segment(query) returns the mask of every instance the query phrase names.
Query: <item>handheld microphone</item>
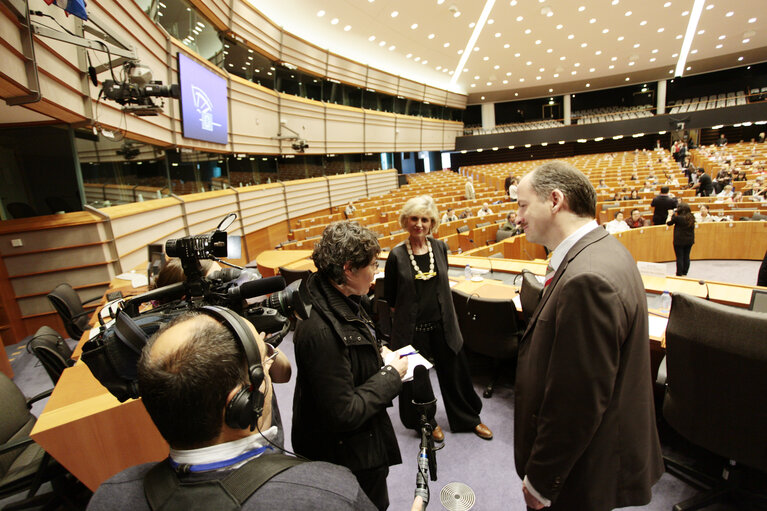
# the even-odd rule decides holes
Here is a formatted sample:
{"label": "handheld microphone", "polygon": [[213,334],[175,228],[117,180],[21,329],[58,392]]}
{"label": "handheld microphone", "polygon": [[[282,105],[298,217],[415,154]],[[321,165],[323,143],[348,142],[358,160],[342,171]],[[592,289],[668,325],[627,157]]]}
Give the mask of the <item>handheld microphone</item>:
{"label": "handheld microphone", "polygon": [[271,277],[248,281],[239,286],[233,287],[227,291],[230,297],[234,299],[246,299],[273,293],[285,289],[285,281],[283,277],[278,275],[278,276]]}
{"label": "handheld microphone", "polygon": [[436,400],[426,367],[422,365],[418,365],[414,368],[413,375],[413,405],[417,408],[420,413],[424,415],[427,422],[431,422],[435,416],[436,410]]}
{"label": "handheld microphone", "polygon": [[710,298],[709,287],[706,281],[702,279],[698,281],[700,285],[704,285],[706,288],[706,294],[705,299],[710,302]]}
{"label": "handheld microphone", "polygon": [[414,495],[416,497],[421,497],[425,508],[429,500],[428,476],[429,470],[429,464],[427,452],[427,448],[423,447],[419,450],[418,461],[418,470],[416,478],[416,489]]}

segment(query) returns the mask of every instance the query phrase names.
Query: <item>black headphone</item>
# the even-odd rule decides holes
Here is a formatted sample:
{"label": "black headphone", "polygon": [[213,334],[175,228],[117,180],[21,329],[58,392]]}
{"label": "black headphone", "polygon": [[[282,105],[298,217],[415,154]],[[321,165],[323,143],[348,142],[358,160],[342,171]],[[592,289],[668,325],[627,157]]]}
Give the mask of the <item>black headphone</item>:
{"label": "black headphone", "polygon": [[250,385],[243,388],[235,394],[226,407],[224,420],[227,426],[237,429],[248,429],[255,431],[257,420],[262,416],[265,396],[259,389],[264,380],[264,372],[260,352],[256,338],[246,320],[229,309],[218,306],[203,306],[199,311],[215,319],[230,330],[234,337],[242,346],[247,362]]}

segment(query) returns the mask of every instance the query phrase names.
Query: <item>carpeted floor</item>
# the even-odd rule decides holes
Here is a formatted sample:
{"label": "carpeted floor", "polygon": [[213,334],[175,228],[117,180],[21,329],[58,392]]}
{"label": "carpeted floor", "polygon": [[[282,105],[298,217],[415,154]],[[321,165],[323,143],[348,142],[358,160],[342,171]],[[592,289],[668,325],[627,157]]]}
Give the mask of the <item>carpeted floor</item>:
{"label": "carpeted floor", "polygon": [[[513,455],[513,417],[514,395],[510,381],[500,384],[491,399],[483,399],[482,421],[494,431],[494,440],[484,441],[471,433],[452,434],[448,431],[445,413],[439,404],[441,396],[435,374],[431,374],[433,387],[438,400],[437,420],[444,426],[446,438],[445,447],[437,453],[438,480],[429,483],[432,499],[428,509],[445,509],[440,503],[440,492],[445,485],[452,482],[464,483],[474,491],[476,501],[473,510],[492,510],[525,509],[521,491],[521,482],[514,470]],[[388,483],[392,510],[409,510],[415,486],[416,468],[419,440],[413,432],[404,428],[400,423],[396,405],[389,409],[404,463],[391,468]],[[5,347],[15,373],[14,381],[28,397],[51,387],[51,382],[44,370],[32,355],[28,354],[23,341],[15,345]],[[692,261],[689,277],[745,284],[754,284],[760,263],[753,261]],[[633,509],[667,511],[676,503],[694,495],[697,490],[668,473],[653,487],[653,499],[649,505]],[[284,421],[286,446],[290,446],[291,406],[295,380],[274,386]],[[661,425],[661,437],[665,453],[685,457],[701,455],[698,450]],[[481,396],[490,371],[489,362],[478,356],[470,356],[476,391]],[[740,511],[746,508],[734,503],[725,503],[706,507],[706,511]],[[293,362],[292,336],[281,344],[281,348]],[[44,405],[44,401],[32,409],[37,416]],[[674,263],[666,263],[670,275],[674,272]],[[0,500],[1,508],[11,500]]]}

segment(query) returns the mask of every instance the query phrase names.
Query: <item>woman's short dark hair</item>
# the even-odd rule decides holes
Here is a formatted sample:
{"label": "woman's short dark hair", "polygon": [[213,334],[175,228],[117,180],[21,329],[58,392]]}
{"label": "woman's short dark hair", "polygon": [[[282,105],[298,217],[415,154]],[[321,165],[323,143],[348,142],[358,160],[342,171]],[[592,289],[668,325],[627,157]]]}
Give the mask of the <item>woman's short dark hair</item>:
{"label": "woman's short dark hair", "polygon": [[586,176],[575,167],[562,161],[553,161],[539,166],[533,172],[531,180],[531,186],[541,200],[546,200],[554,189],[559,189],[563,194],[571,211],[578,216],[594,218],[596,214],[596,191]]}
{"label": "woman's short dark hair", "polygon": [[370,264],[373,259],[377,257],[381,250],[376,235],[371,231],[356,222],[340,221],[328,225],[323,232],[322,237],[315,247],[311,257],[319,273],[327,277],[338,284],[344,284],[346,280],[344,272],[344,266],[348,261],[352,269],[362,268]]}
{"label": "woman's short dark hair", "polygon": [[678,204],[676,212],[678,217],[680,218],[683,225],[690,226],[694,225],[695,221],[694,215],[692,213],[689,204],[682,201]]}
{"label": "woman's short dark hair", "polygon": [[[212,318],[201,313],[189,312],[181,315],[155,333],[144,348],[137,367],[139,389],[144,406],[163,437],[173,448],[186,449],[195,448],[207,445],[218,436],[222,428],[224,412],[228,395],[238,385],[249,385],[245,357],[240,344],[229,329]],[[162,356],[151,356],[151,350],[156,339],[170,328],[186,321],[199,321],[199,326],[189,330],[189,338],[175,350]],[[200,318],[209,318],[205,322]]]}

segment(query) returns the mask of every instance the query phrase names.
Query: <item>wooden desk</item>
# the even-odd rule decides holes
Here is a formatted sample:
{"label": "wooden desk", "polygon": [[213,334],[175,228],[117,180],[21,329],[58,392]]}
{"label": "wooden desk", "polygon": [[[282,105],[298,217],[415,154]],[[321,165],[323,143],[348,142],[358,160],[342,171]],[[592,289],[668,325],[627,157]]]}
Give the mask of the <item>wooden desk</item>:
{"label": "wooden desk", "polygon": [[256,260],[257,268],[263,277],[268,277],[276,275],[278,268],[307,258],[311,255],[312,250],[266,250],[257,256]]}
{"label": "wooden desk", "polygon": [[80,362],[65,370],[30,435],[34,440],[90,489],[95,491],[101,482],[122,470],[136,464],[160,460],[168,456],[168,446],[154,425],[140,400],[131,400],[121,403],[98,382],[84,363]]}

